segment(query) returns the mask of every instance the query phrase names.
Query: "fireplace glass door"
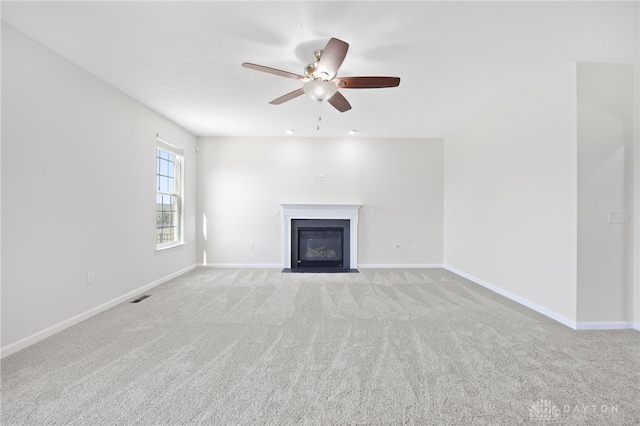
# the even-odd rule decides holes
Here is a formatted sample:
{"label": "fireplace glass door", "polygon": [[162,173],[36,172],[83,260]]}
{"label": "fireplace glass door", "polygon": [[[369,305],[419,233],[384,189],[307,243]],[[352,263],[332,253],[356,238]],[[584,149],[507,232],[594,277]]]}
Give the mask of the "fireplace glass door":
{"label": "fireplace glass door", "polygon": [[344,233],[342,228],[318,228],[304,229],[298,229],[298,264],[303,267],[308,266],[330,266],[339,267],[343,266],[343,253],[342,253]]}

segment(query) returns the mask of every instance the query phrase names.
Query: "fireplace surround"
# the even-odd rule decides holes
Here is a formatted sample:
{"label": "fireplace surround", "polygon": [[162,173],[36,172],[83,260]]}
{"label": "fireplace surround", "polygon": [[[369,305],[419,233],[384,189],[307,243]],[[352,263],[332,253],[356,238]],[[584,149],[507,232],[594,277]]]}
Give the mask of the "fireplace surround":
{"label": "fireplace surround", "polygon": [[[284,227],[284,245],[283,262],[285,271],[304,272],[305,268],[314,271],[322,271],[333,272],[338,270],[351,271],[357,269],[358,237],[358,216],[360,204],[282,204]],[[339,239],[341,243],[340,248],[335,249]],[[298,235],[301,228],[302,236]],[[302,244],[302,257],[300,252]]]}
{"label": "fireplace surround", "polygon": [[291,244],[291,269],[320,268],[350,269],[349,257],[350,241],[350,220],[324,219],[292,219]]}

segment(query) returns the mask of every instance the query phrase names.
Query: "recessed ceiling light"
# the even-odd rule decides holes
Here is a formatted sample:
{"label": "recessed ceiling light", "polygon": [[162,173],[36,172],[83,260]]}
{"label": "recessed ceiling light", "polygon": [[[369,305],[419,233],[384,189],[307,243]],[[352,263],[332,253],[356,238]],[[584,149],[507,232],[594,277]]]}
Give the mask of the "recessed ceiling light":
{"label": "recessed ceiling light", "polygon": [[284,132],[287,134],[289,134],[289,135],[294,133],[294,130],[292,129],[288,129]]}
{"label": "recessed ceiling light", "polygon": [[351,135],[353,135],[357,133],[357,130],[350,130],[347,132]]}

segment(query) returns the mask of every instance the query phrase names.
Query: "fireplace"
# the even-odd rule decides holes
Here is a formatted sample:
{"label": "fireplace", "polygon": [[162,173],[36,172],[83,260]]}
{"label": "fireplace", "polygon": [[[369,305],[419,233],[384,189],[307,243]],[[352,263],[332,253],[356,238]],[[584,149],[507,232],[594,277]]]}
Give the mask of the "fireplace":
{"label": "fireplace", "polygon": [[358,214],[360,205],[352,204],[347,205],[313,204],[282,204],[284,225],[284,270],[291,272],[342,272],[357,271],[358,245]]}
{"label": "fireplace", "polygon": [[290,222],[292,227],[291,236],[291,269],[311,268],[315,269],[319,268],[350,269],[349,255],[350,251],[350,220],[316,219],[294,219]]}

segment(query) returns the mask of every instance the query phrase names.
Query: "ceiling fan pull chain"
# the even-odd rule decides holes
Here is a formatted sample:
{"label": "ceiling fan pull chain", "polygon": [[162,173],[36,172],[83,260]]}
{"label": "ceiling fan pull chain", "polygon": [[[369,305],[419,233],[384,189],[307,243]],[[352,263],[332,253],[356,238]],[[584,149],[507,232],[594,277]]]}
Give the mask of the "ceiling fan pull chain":
{"label": "ceiling fan pull chain", "polygon": [[317,131],[321,130],[320,129],[321,117],[321,107],[322,101],[320,98],[318,101],[318,114]]}

